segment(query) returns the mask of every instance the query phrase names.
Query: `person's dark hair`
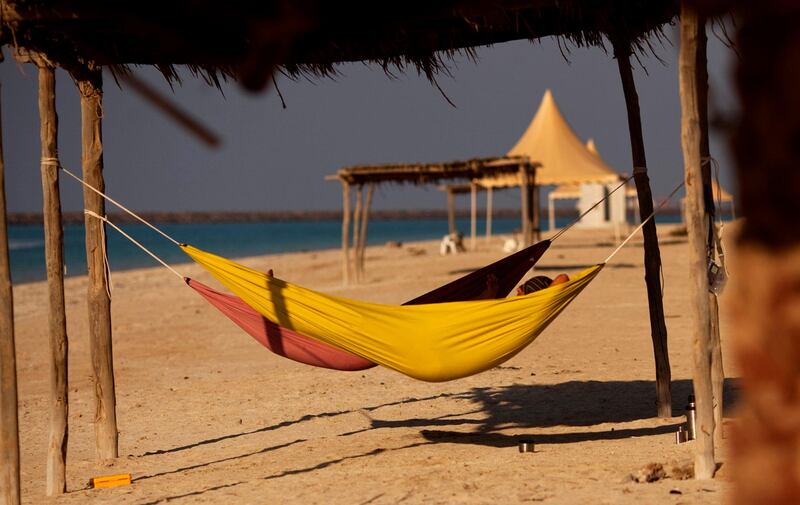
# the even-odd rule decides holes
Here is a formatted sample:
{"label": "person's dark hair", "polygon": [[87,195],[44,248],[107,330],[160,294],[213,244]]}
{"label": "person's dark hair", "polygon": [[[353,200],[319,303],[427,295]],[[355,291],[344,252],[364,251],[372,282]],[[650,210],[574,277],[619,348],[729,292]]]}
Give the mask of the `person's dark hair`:
{"label": "person's dark hair", "polygon": [[550,286],[552,282],[552,279],[546,276],[541,275],[533,277],[528,280],[522,285],[522,289],[524,294],[529,294],[546,288]]}

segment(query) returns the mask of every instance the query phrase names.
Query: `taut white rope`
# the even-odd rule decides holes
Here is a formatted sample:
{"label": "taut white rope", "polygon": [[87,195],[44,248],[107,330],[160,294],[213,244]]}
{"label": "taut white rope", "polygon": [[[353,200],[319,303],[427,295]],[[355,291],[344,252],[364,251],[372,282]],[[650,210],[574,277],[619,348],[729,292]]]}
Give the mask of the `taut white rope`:
{"label": "taut white rope", "polygon": [[578,222],[590,212],[606,200],[615,192],[627,184],[634,176],[629,177],[624,179],[623,182],[594,204],[587,210],[580,215],[574,220],[566,226],[557,232],[550,240],[552,242],[554,241]]}
{"label": "taut white rope", "polygon": [[656,214],[666,203],[670,201],[680,188],[685,184],[682,181],[657,208],[653,210],[653,212],[637,226],[629,236],[623,240],[620,244],[603,262],[605,264],[619,252],[626,244],[649,220],[653,218]]}
{"label": "taut white rope", "polygon": [[169,265],[163,260],[129,235],[105,217],[101,216],[94,212],[89,210],[84,210],[84,213],[89,216],[96,218],[104,222],[113,228],[161,264],[181,279],[185,281],[186,277],[182,275]]}
{"label": "taut white rope", "polygon": [[96,193],[133,217],[176,245],[180,246],[182,244],[135,213],[124,206],[112,198],[87,183],[82,179],[65,168],[59,165],[59,168],[68,175],[76,180],[89,189]]}

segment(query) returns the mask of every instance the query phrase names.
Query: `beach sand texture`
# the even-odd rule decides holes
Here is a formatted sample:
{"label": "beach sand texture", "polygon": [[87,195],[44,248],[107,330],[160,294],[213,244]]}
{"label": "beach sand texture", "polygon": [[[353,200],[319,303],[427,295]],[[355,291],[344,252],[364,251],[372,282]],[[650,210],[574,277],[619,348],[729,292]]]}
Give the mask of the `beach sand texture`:
{"label": "beach sand texture", "polygon": [[[641,237],[636,237],[599,276],[531,346],[499,368],[462,380],[435,384],[419,382],[380,367],[363,372],[337,372],[300,365],[269,353],[162,267],[113,273],[114,350],[121,457],[110,465],[94,463],[93,397],[86,319],[85,278],[67,279],[66,292],[70,356],[70,421],[67,495],[45,498],[45,454],[48,424],[48,351],[46,285],[42,283],[15,286],[23,493],[24,503],[86,504],[221,503],[385,504],[532,503],[722,503],[728,488],[725,446],[717,451],[723,465],[715,481],[663,479],[653,483],[635,483],[626,478],[649,463],[680,464],[692,461],[692,443],[675,445],[675,436],[692,383],[687,245],[684,237],[671,237],[674,226],[660,226],[665,290],[664,299],[673,377],[673,419],[654,418],[654,371],[642,261]],[[385,303],[400,303],[502,256],[500,237],[488,243],[481,236],[478,251],[455,256],[439,257],[438,242],[407,243],[400,248],[368,247],[366,283],[342,289],[340,252],[334,250],[247,258],[240,262],[261,270],[273,268],[277,276],[328,293]],[[615,245],[612,233],[573,229],[552,246],[536,268],[541,274],[574,273],[605,258]],[[133,473],[132,486],[97,490],[85,489],[91,476]],[[195,265],[180,265],[178,270],[212,286],[218,285]],[[534,439],[535,453],[518,453],[517,442],[520,437]],[[724,348],[727,334],[726,294],[721,299]],[[726,349],[726,376],[738,375]]]}

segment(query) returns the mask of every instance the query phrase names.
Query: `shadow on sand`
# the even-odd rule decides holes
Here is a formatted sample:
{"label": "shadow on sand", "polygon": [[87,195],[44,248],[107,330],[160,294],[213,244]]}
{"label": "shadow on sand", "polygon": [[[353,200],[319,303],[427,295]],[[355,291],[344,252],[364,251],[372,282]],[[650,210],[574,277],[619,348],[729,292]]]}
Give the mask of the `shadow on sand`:
{"label": "shadow on sand", "polygon": [[[360,409],[319,413],[236,434],[227,435],[187,445],[145,454],[164,454],[238,437],[274,430],[303,422],[359,412],[369,418],[371,427],[338,435],[349,436],[376,429],[421,428],[420,433],[425,440],[394,448],[379,448],[363,453],[330,459],[313,465],[290,469],[249,480],[226,483],[186,493],[163,497],[143,504],[148,505],[197,496],[209,492],[262,481],[322,470],[351,460],[369,458],[385,453],[439,443],[471,444],[497,448],[516,447],[519,437],[496,432],[502,429],[530,429],[557,426],[588,427],[608,423],[624,423],[653,417],[656,410],[653,402],[655,387],[654,381],[570,381],[557,384],[518,384],[495,388],[485,387],[379,404]],[[675,431],[677,424],[650,427],[613,429],[601,431],[588,430],[569,433],[537,434],[534,441],[538,444],[559,444],[657,435]],[[369,414],[385,407],[443,399],[469,403],[470,407],[464,412],[428,418],[411,418],[396,420],[373,419]],[[142,480],[179,473],[270,452],[304,442],[300,439],[284,444],[265,448],[239,455],[136,478]],[[673,416],[682,416],[686,400],[692,389],[691,380],[678,380],[672,382],[673,402]],[[735,401],[736,380],[725,379],[724,400],[727,413]],[[473,426],[470,432],[435,429],[450,426]]]}

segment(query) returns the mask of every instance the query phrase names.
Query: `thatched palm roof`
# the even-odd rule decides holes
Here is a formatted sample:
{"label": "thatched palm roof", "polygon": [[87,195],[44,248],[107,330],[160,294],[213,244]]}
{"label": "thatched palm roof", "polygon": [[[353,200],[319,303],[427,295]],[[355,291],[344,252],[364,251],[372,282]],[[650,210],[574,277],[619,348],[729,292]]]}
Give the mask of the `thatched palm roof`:
{"label": "thatched palm roof", "polygon": [[456,180],[471,180],[487,175],[518,174],[521,166],[533,171],[538,167],[538,163],[533,163],[526,157],[494,157],[434,163],[394,164],[368,165],[346,167],[338,170],[336,174],[325,178],[329,180],[340,180],[349,184],[360,185],[371,183],[399,183],[422,184]]}
{"label": "thatched palm roof", "polygon": [[378,2],[305,0],[301,1],[280,0],[211,2],[207,0],[164,1],[52,0],[0,0],[0,43],[14,46],[19,50],[43,53],[53,62],[69,70],[88,63],[125,71],[127,65],[154,65],[169,79],[178,78],[172,65],[185,65],[217,85],[220,78],[232,77],[255,89],[264,87],[276,66],[293,75],[307,73],[318,75],[332,74],[336,63],[351,61],[374,61],[386,69],[412,67],[432,79],[458,51],[470,55],[472,47],[513,40],[558,36],[577,46],[602,45],[607,39],[629,42],[636,50],[645,47],[650,36],[660,34],[660,28],[674,19],[678,12],[678,0],[447,0],[437,1],[411,0]]}

